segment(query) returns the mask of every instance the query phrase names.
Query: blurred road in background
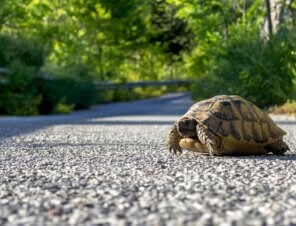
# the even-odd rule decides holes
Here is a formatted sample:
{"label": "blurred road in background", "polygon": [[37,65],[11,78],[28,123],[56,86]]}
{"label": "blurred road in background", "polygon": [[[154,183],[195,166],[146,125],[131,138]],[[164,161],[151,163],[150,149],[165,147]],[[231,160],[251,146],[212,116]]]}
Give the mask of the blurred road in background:
{"label": "blurred road in background", "polygon": [[0,117],[0,225],[22,224],[35,225],[53,224],[114,225],[279,225],[296,225],[296,155],[295,150],[296,120],[286,117],[275,117],[276,122],[289,133],[285,138],[292,150],[284,156],[267,155],[263,156],[228,157],[216,157],[196,156],[188,152],[179,157],[172,157],[164,147],[164,139],[174,121],[187,110],[192,103],[188,93],[173,93],[159,98],[125,103],[117,103],[98,106],[89,110],[61,116],[15,117]]}

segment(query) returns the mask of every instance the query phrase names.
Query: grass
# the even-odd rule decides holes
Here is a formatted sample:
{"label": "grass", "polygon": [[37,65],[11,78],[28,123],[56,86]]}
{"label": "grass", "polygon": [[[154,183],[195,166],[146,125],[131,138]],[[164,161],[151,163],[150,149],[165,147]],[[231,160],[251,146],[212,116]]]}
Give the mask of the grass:
{"label": "grass", "polygon": [[272,113],[279,114],[283,114],[296,115],[296,101],[292,100],[294,101],[289,101],[284,104],[280,106],[275,106],[272,110],[271,109]]}

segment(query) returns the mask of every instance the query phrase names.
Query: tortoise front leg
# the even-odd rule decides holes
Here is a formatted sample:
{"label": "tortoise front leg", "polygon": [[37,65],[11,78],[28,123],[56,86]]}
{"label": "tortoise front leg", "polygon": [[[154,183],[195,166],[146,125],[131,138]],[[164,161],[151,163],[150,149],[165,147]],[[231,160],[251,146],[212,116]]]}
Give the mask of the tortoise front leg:
{"label": "tortoise front leg", "polygon": [[216,135],[209,131],[209,129],[205,126],[199,123],[198,122],[196,129],[197,127],[197,135],[199,140],[206,148],[207,149],[210,156],[215,155],[220,155],[223,147],[222,146],[222,142],[220,137]]}
{"label": "tortoise front leg", "polygon": [[168,147],[170,152],[175,155],[179,156],[182,152],[182,149],[179,144],[180,140],[183,138],[179,133],[177,127],[177,121],[172,127],[168,135],[167,136],[166,143]]}
{"label": "tortoise front leg", "polygon": [[207,148],[197,139],[195,138],[182,138],[179,143],[181,147],[182,148],[187,150],[192,151],[199,154],[208,154]]}

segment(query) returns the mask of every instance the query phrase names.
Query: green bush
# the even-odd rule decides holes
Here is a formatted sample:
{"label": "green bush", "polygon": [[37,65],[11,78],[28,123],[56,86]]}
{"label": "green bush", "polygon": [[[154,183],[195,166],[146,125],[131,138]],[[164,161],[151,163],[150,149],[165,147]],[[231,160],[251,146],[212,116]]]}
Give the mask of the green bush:
{"label": "green bush", "polygon": [[94,85],[90,82],[80,81],[68,78],[64,79],[51,79],[40,77],[13,76],[9,83],[1,85],[0,100],[0,114],[19,115],[34,115],[39,114],[62,113],[68,113],[74,109],[77,110],[87,108],[95,102],[95,97],[96,93]]}
{"label": "green bush", "polygon": [[226,45],[216,56],[207,76],[199,80],[199,84],[193,88],[193,95],[197,98],[204,98],[219,94],[235,94],[240,95],[254,102],[260,106],[264,107],[276,104],[282,104],[293,95],[293,81],[295,77],[295,52],[293,56],[296,40],[289,32],[282,32],[274,36],[269,40],[265,40],[258,35],[251,32],[244,30],[233,32],[234,35],[229,38]]}
{"label": "green bush", "polygon": [[19,37],[14,36],[0,35],[0,66],[9,68],[13,70],[14,69],[13,64],[18,61],[20,64],[36,68],[34,69],[39,69],[43,66],[46,56],[47,52],[42,43],[39,42],[31,38]]}
{"label": "green bush", "polygon": [[113,100],[114,91],[112,90],[98,90],[96,93],[96,103],[105,103],[112,102]]}
{"label": "green bush", "polygon": [[97,91],[97,93],[96,103],[121,102],[135,100],[149,98],[157,97],[169,92],[173,92],[188,91],[189,87],[166,86],[162,86],[160,87],[139,87],[131,89],[106,90],[103,90]]}
{"label": "green bush", "polygon": [[[69,62],[62,67],[54,62],[44,64],[47,52],[42,43],[38,42],[33,39],[11,35],[0,35],[0,67],[8,68],[13,74],[1,76],[0,81],[0,114],[19,115],[29,115],[59,113],[68,113],[74,110],[87,108],[95,103],[103,103],[117,101],[126,101],[153,97],[161,95],[169,90],[167,87],[156,87],[136,88],[128,90],[125,89],[97,91],[91,80],[95,77],[93,69],[88,64]],[[53,74],[56,76],[50,77],[40,76],[43,74]],[[169,91],[179,90],[179,87],[171,87]]]}
{"label": "green bush", "polygon": [[86,81],[81,81],[69,78],[62,78],[50,79],[41,77],[37,77],[33,79],[34,88],[36,87],[37,92],[42,98],[39,108],[39,112],[42,114],[56,113],[59,111],[56,109],[61,109],[61,106],[68,106],[68,110],[73,109],[75,110],[87,108],[95,102],[96,98],[96,92],[95,87],[92,82]]}
{"label": "green bush", "polygon": [[16,72],[11,75],[7,78],[6,82],[2,82],[0,89],[0,114],[17,115],[35,115],[39,113],[38,108],[41,101],[41,96],[35,92],[35,87],[32,87],[32,76],[25,75],[21,75],[20,72],[23,68],[24,74],[25,74],[31,70],[20,64],[15,64]]}
{"label": "green bush", "polygon": [[2,101],[0,103],[0,112],[4,114],[11,115],[35,115],[39,114],[38,107],[39,103],[40,105],[41,98],[39,95],[35,96],[25,93],[7,93],[1,96]]}
{"label": "green bush", "polygon": [[[162,87],[139,87],[131,89],[125,89],[109,90],[105,90],[99,91],[97,97],[97,102],[99,103],[114,102],[120,102],[150,98],[156,97],[161,95],[167,92],[168,88],[164,86]],[[171,92],[175,91],[175,92],[179,89],[172,89]]]}
{"label": "green bush", "polygon": [[0,35],[0,67],[8,68],[13,73],[2,77],[0,88],[0,114],[19,115],[35,115],[39,113],[39,105],[42,98],[36,91],[36,87],[32,86],[33,77],[39,70],[44,63],[46,52],[42,45],[34,40],[21,37],[17,37],[4,35]]}
{"label": "green bush", "polygon": [[73,110],[74,105],[73,107],[73,105],[69,105],[61,103],[58,103],[51,112],[55,114],[67,114],[72,112]]}

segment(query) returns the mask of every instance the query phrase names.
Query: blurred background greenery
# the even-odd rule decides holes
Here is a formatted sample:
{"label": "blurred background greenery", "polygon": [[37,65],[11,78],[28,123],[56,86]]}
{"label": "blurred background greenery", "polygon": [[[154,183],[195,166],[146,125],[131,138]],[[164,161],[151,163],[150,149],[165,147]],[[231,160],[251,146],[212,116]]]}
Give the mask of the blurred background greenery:
{"label": "blurred background greenery", "polygon": [[[282,104],[295,99],[296,53],[296,1],[290,0],[118,0],[0,0],[0,68],[8,69],[9,73],[0,71],[0,114],[21,115],[30,115],[56,113],[66,113],[76,109],[87,108],[93,104],[114,101],[123,101],[160,95],[166,92],[189,89],[196,100],[219,94],[238,94],[264,107]],[[158,81],[188,79],[196,81],[191,87],[158,87],[138,88],[130,90],[96,90],[93,81],[111,81],[117,83],[136,81]]]}

